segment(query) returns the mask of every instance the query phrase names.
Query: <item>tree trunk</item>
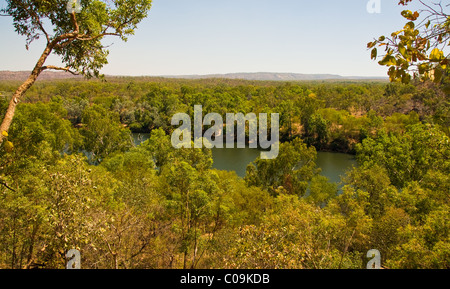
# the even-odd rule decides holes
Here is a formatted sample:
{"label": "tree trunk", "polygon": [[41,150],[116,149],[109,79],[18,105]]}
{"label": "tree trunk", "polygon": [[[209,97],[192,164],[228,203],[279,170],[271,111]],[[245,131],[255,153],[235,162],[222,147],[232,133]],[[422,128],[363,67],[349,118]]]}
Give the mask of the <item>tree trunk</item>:
{"label": "tree trunk", "polygon": [[347,251],[348,251],[348,247],[349,247],[352,240],[356,232],[356,229],[354,229],[351,235],[349,240],[348,241],[345,245],[344,250],[343,252],[340,260],[338,269],[341,269],[341,266],[343,262],[343,260]]}
{"label": "tree trunk", "polygon": [[1,125],[0,126],[0,144],[3,142],[4,138],[3,134],[1,132],[5,131],[8,132],[14,116],[16,107],[19,102],[20,102],[21,98],[25,93],[35,82],[37,78],[42,71],[43,64],[44,64],[48,56],[51,52],[54,45],[54,42],[48,44],[35,66],[33,70],[27,80],[21,85],[19,87],[14,94],[11,99]]}
{"label": "tree trunk", "polygon": [[194,219],[194,240],[193,257],[191,267],[191,269],[195,269],[197,254],[198,247],[197,240],[197,224]]}
{"label": "tree trunk", "polygon": [[33,256],[35,241],[37,233],[39,229],[39,224],[36,222],[33,227],[32,234],[31,233],[30,243],[28,248],[28,252],[27,263],[25,266],[25,269],[30,269],[30,267],[33,262]]}

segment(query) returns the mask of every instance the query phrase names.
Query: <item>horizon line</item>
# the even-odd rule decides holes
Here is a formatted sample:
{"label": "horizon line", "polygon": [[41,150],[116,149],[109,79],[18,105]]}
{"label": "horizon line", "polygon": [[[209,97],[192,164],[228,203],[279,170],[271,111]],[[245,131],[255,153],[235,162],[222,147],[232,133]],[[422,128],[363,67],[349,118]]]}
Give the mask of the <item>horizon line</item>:
{"label": "horizon line", "polygon": [[[290,72],[278,72],[260,71],[258,72],[239,72],[217,73],[195,74],[162,74],[158,75],[142,74],[127,75],[115,74],[109,74],[105,73],[104,76],[115,77],[153,77],[172,78],[195,77],[206,77],[217,78],[221,76],[230,76],[242,74],[243,75],[255,75],[259,74],[274,75],[281,75],[314,76],[322,76],[337,77],[335,78],[327,78],[330,79],[388,79],[388,76],[367,76],[349,75],[345,75],[330,73],[312,73]],[[0,70],[0,72],[25,73],[31,73],[31,70]],[[62,71],[46,70],[41,73],[67,74],[63,71]],[[76,77],[78,76],[74,75],[70,75]]]}

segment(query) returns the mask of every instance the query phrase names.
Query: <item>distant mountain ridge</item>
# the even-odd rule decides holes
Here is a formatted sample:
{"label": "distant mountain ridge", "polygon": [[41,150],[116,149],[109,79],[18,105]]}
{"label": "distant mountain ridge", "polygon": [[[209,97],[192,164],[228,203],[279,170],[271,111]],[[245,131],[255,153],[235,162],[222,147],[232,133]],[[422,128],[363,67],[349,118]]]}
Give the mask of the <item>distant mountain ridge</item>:
{"label": "distant mountain ridge", "polygon": [[[38,80],[47,80],[62,79],[77,78],[81,78],[81,76],[76,76],[70,73],[58,71],[44,71],[39,75]],[[25,81],[30,75],[31,71],[0,71],[0,80],[4,80]]]}
{"label": "distant mountain ridge", "polygon": [[310,74],[288,73],[282,73],[260,72],[255,73],[237,73],[219,74],[197,75],[191,75],[169,76],[165,76],[163,77],[181,78],[192,79],[215,78],[236,79],[255,80],[278,81],[284,81],[307,80],[312,80],[335,79],[342,79],[343,77],[339,75],[327,74]]}
{"label": "distant mountain ridge", "polygon": [[312,74],[290,73],[284,73],[262,72],[257,72],[255,73],[238,73],[218,74],[196,75],[178,75],[174,76],[172,75],[164,76],[162,77],[173,78],[198,79],[211,78],[239,79],[250,80],[282,81],[314,80],[341,80],[352,79],[356,80],[369,79],[385,79],[385,77],[371,77],[349,76],[344,76],[333,74]]}
{"label": "distant mountain ridge", "polygon": [[[348,76],[344,76],[332,74],[312,74],[290,73],[257,72],[255,73],[239,73],[217,74],[195,75],[175,75],[149,76],[150,77],[162,77],[167,78],[190,79],[220,78],[229,79],[259,80],[268,81],[296,81],[307,80],[311,81],[318,80],[368,80],[375,79],[373,80],[386,79],[385,77],[370,77]],[[43,80],[81,78],[81,76],[75,76],[67,72],[55,71],[43,71],[38,79]],[[0,80],[26,80],[30,73],[29,71],[0,71]],[[108,77],[122,77],[119,75],[105,75]],[[137,77],[148,77],[146,76],[134,76]]]}

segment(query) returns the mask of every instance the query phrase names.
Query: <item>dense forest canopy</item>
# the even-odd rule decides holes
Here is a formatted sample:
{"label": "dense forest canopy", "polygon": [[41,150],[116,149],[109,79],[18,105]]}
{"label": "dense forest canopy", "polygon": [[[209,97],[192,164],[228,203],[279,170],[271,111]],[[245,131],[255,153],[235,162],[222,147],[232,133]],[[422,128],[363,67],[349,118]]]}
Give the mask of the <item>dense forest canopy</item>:
{"label": "dense forest canopy", "polygon": [[[81,252],[81,268],[366,268],[368,251],[380,251],[384,268],[450,268],[450,152],[449,57],[445,55],[450,43],[448,8],[440,3],[429,5],[420,0],[399,0],[404,7],[416,1],[424,5],[424,10],[401,12],[407,22],[402,29],[367,43],[371,58],[386,66],[390,81],[340,81],[282,82],[211,79],[194,80],[140,77],[108,77],[105,81],[80,79],[37,81],[42,71],[52,69],[82,74],[88,78],[100,75],[100,70],[107,62],[107,49],[100,41],[107,36],[116,36],[125,41],[150,10],[151,0],[78,1],[84,9],[67,9],[67,0],[27,1],[9,1],[0,12],[12,18],[15,31],[26,38],[26,46],[41,36],[48,42],[26,82],[0,81],[0,114],[4,117],[0,129],[0,268],[64,268],[67,263],[66,253],[72,249]],[[223,117],[228,113],[278,113],[280,117],[280,145],[277,159],[257,159],[248,165],[245,177],[240,179],[235,173],[213,169],[212,151],[206,148],[176,149],[171,144],[171,118],[178,112],[193,117],[194,105],[202,106],[204,113],[217,113]],[[358,164],[347,171],[339,189],[321,174],[316,162],[318,150],[354,154]],[[66,67],[58,67],[45,63],[52,52],[60,57]],[[132,133],[150,133],[149,139],[138,145],[133,142]]]}
{"label": "dense forest canopy", "polygon": [[[390,268],[449,268],[449,201],[450,181],[449,110],[448,97],[435,82],[403,84],[358,81],[336,82],[278,82],[217,79],[188,80],[178,79],[115,77],[102,81],[69,80],[39,81],[29,90],[18,108],[16,117],[1,149],[0,239],[0,268],[64,268],[66,261],[65,252],[74,248],[82,251],[82,268],[365,268],[367,251],[374,248],[380,250],[384,266]],[[234,173],[212,169],[212,155],[209,149],[173,149],[169,136],[175,128],[170,125],[170,118],[179,111],[192,115],[194,104],[203,106],[204,111],[222,114],[229,112],[280,112],[281,143],[279,157],[274,160],[257,160],[248,166],[245,178],[240,178]],[[315,163],[318,150],[354,153],[359,165],[346,173],[341,192],[322,175]],[[18,83],[6,81],[0,83],[0,109],[3,113]],[[150,139],[136,147],[132,141],[131,132],[151,133]]]}

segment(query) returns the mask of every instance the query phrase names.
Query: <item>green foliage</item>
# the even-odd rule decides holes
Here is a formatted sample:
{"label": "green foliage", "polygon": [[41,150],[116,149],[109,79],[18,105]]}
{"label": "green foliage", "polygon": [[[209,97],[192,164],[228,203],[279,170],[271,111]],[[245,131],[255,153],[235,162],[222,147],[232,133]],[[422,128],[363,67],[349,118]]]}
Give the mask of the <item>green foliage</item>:
{"label": "green foliage", "polygon": [[[420,2],[424,6],[420,13],[417,11],[403,10],[401,14],[408,21],[402,29],[392,33],[390,37],[382,36],[367,44],[367,48],[371,49],[371,59],[377,59],[378,54],[377,45],[380,47],[385,46],[386,55],[380,56],[381,60],[378,63],[383,66],[389,67],[388,74],[391,81],[396,82],[408,83],[414,78],[425,80],[430,80],[436,83],[442,83],[444,79],[447,79],[449,74],[449,59],[444,54],[445,49],[449,44],[449,30],[450,24],[448,12],[444,6],[440,3],[432,3],[428,4]],[[412,1],[400,1],[398,4],[405,5]],[[447,93],[449,92],[449,86],[445,84],[444,88]]]}
{"label": "green foliage", "polygon": [[24,149],[28,153],[36,153],[36,149],[33,149],[33,146],[45,140],[49,143],[54,150],[70,152],[76,151],[81,146],[81,138],[79,132],[71,127],[70,122],[64,119],[67,113],[60,103],[50,102],[51,103],[22,104],[16,116],[16,120],[10,130],[10,135],[15,137],[11,138],[19,147]]}
{"label": "green foliage", "polygon": [[[95,81],[71,81],[39,82],[27,92],[28,103],[20,104],[17,116],[0,149],[0,268],[65,268],[65,250],[76,248],[82,252],[82,268],[365,268],[367,250],[375,248],[382,252],[382,266],[390,268],[449,268],[448,217],[450,184],[448,130],[446,114],[447,98],[435,84],[409,85],[378,83],[282,83],[215,80],[110,79],[107,83]],[[193,104],[204,104],[204,112],[282,112],[280,130],[283,136],[278,159],[258,160],[249,165],[244,179],[231,172],[212,170],[212,152],[207,149],[173,149],[170,139],[172,128],[168,122],[174,112],[192,113]],[[316,150],[355,151],[359,166],[352,169],[343,179],[341,189],[320,174],[315,162]],[[133,128],[141,133],[151,131],[150,138],[138,146],[133,146],[129,130]],[[0,82],[1,95],[10,95],[15,86],[7,82]],[[7,100],[0,97],[0,109],[5,110]],[[13,147],[4,147],[10,141]]]}
{"label": "green foliage", "polygon": [[[449,228],[450,156],[449,144],[448,61],[443,52],[448,40],[448,17],[429,17],[430,22],[417,23],[422,14],[406,10],[401,15],[409,21],[402,30],[369,43],[372,59],[381,58],[380,64],[388,67],[392,83],[377,82],[263,82],[237,80],[193,80],[149,78],[107,78],[108,82],[72,80],[39,82],[27,91],[26,103],[19,104],[14,122],[8,132],[0,132],[5,140],[0,147],[0,268],[65,268],[65,251],[74,248],[82,251],[82,268],[365,268],[367,250],[375,248],[381,251],[383,266],[391,268],[450,268]],[[82,12],[71,14],[66,13],[66,0],[47,1],[8,1],[2,12],[12,15],[16,32],[27,37],[27,45],[39,37],[47,36],[53,52],[60,56],[67,67],[90,77],[99,75],[99,70],[106,62],[107,51],[101,43],[103,37],[111,34],[126,39],[147,14],[151,0],[82,1]],[[179,111],[193,115],[193,105],[203,105],[204,113],[280,113],[281,146],[278,158],[271,160],[258,159],[249,165],[244,180],[232,172],[214,170],[211,149],[174,149],[171,144],[171,117]],[[320,174],[315,162],[317,149],[356,153],[359,164],[342,179],[342,190]],[[0,86],[0,112],[4,113],[18,84],[1,81]],[[149,139],[138,146],[133,145],[130,131],[151,134]],[[44,30],[43,22],[54,28],[52,36]],[[435,81],[418,83],[409,81],[414,77]],[[386,47],[386,55],[379,54],[380,45]],[[405,86],[395,81],[412,82]]]}
{"label": "green foliage", "polygon": [[265,160],[258,158],[251,164],[247,167],[247,171],[245,179],[249,186],[259,186],[268,191],[273,195],[277,195],[281,193],[285,193],[303,196],[306,192],[308,183],[317,172],[315,161],[316,157],[316,150],[312,147],[307,147],[301,139],[297,138],[291,142],[281,144],[279,154],[277,158],[272,160]]}
{"label": "green foliage", "polygon": [[349,237],[345,229],[345,222],[343,218],[337,215],[331,215],[326,211],[314,206],[295,196],[281,194],[276,199],[273,208],[267,215],[263,223],[259,226],[249,225],[243,227],[236,238],[236,243],[225,257],[227,268],[288,269],[300,268],[309,269],[332,268],[354,268],[359,266],[358,254],[348,254],[343,256],[339,249],[340,241]]}
{"label": "green foliage", "polygon": [[406,127],[406,134],[388,134],[381,132],[376,139],[368,138],[363,141],[362,144],[358,144],[356,148],[358,154],[357,159],[362,166],[370,166],[377,164],[385,168],[393,184],[399,188],[403,187],[407,182],[414,181],[422,181],[428,171],[439,171],[448,173],[450,169],[449,154],[450,154],[449,139],[445,134],[435,127],[419,124]]}
{"label": "green foliage", "polygon": [[84,143],[84,150],[92,154],[91,161],[97,162],[100,161],[107,156],[115,152],[122,152],[130,148],[132,144],[132,140],[129,130],[124,128],[120,122],[117,114],[109,111],[98,105],[94,105],[84,110],[82,120],[84,125],[80,132],[83,136],[85,140]]}
{"label": "green foliage", "polygon": [[108,51],[101,41],[106,36],[112,35],[117,36],[126,41],[128,36],[133,34],[139,22],[146,17],[151,5],[151,0],[119,0],[111,1],[81,0],[81,12],[72,15],[67,12],[67,0],[52,0],[42,1],[29,0],[25,1],[7,1],[7,6],[0,11],[12,17],[14,27],[17,33],[27,37],[26,44],[27,49],[32,42],[41,37],[47,37],[47,47],[60,57],[67,69],[71,69],[88,77],[100,76],[99,71],[107,62]]}
{"label": "green foliage", "polygon": [[337,196],[338,191],[337,184],[329,182],[328,178],[320,175],[315,175],[311,180],[309,188],[310,191],[307,199],[309,199],[315,204],[319,206],[323,206],[323,205],[328,203],[328,201]]}
{"label": "green foliage", "polygon": [[308,132],[310,135],[309,139],[307,136],[307,139],[310,143],[315,144],[318,149],[321,149],[328,143],[329,139],[329,127],[330,123],[326,120],[319,114],[315,114],[310,117],[310,118],[307,123],[307,128],[305,128]]}

